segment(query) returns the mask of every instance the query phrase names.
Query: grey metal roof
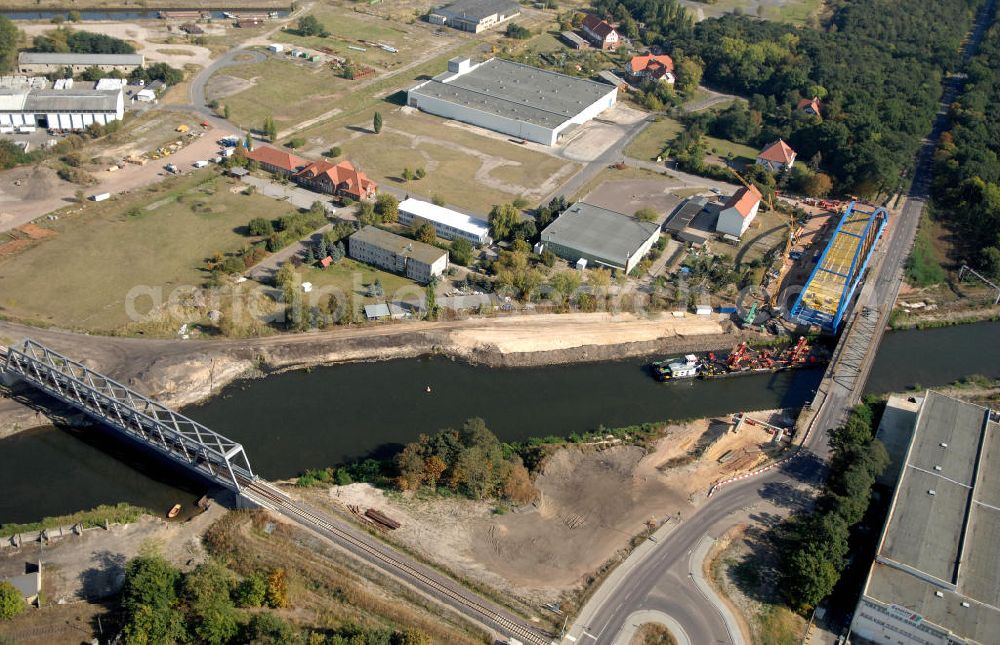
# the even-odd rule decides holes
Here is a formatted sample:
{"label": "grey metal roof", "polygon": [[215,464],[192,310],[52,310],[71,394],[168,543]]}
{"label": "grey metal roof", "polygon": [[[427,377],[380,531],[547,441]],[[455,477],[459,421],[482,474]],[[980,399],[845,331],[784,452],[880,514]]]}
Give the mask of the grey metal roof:
{"label": "grey metal roof", "polygon": [[694,218],[706,208],[709,200],[705,197],[694,197],[687,200],[672,213],[664,225],[664,230],[670,232],[680,232],[690,225]]}
{"label": "grey metal roof", "polygon": [[350,236],[349,242],[355,240],[366,242],[384,250],[391,251],[397,255],[411,258],[429,265],[440,259],[444,255],[448,255],[446,251],[425,243],[409,239],[369,225]]}
{"label": "grey metal roof", "polygon": [[459,75],[444,73],[410,90],[410,94],[424,95],[485,112],[550,128],[558,127],[581,111],[617,89],[606,84],[570,76],[500,59],[492,58],[480,64],[470,71]]}
{"label": "grey metal roof", "polygon": [[110,90],[104,91],[71,89],[73,90],[32,90],[27,95],[23,109],[27,112],[115,112],[121,90]]}
{"label": "grey metal roof", "polygon": [[930,391],[923,401],[881,543],[864,594],[883,603],[902,605],[932,623],[979,642],[989,642],[1000,630],[1000,524],[1000,417],[984,408]]}
{"label": "grey metal roof", "polygon": [[659,231],[659,226],[654,223],[640,221],[630,216],[582,202],[578,202],[572,205],[547,227],[542,231],[541,240],[576,250],[582,254],[617,261],[623,266],[628,258],[645,242],[654,234]]}
{"label": "grey metal roof", "polygon": [[502,14],[506,16],[520,13],[519,5],[508,0],[459,0],[433,11],[433,13],[450,17],[456,17],[478,21],[496,14]]}
{"label": "grey metal roof", "polygon": [[143,56],[139,54],[93,54],[20,52],[19,57],[19,64],[78,65],[96,66],[103,65],[136,65],[141,66],[143,62]]}

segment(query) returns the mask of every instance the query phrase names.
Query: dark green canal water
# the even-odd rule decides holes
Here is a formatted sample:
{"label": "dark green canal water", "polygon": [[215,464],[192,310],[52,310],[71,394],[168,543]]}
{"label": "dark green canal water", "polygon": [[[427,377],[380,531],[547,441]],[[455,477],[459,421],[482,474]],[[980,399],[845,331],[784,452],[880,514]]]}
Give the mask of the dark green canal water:
{"label": "dark green canal water", "polygon": [[[377,363],[358,363],[290,373],[234,384],[210,402],[184,410],[188,415],[243,443],[257,473],[269,478],[292,477],[307,468],[326,466],[371,456],[388,456],[420,434],[457,425],[470,416],[482,416],[501,439],[512,441],[543,435],[563,435],[596,428],[715,415],[738,410],[798,406],[810,399],[822,375],[820,369],[722,379],[661,384],[651,379],[642,359],[541,368],[487,369],[438,357]],[[161,510],[179,501],[187,506],[208,487],[105,433],[46,428],[0,440],[0,522],[28,521],[107,503],[127,501]],[[901,390],[913,385],[941,386],[973,373],[1000,378],[1000,322],[887,334],[867,386],[872,393]]]}

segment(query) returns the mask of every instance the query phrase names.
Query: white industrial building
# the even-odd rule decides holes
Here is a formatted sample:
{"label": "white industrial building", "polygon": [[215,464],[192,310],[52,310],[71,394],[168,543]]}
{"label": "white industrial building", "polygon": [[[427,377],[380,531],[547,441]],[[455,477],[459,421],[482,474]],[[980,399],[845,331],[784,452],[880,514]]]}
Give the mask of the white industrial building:
{"label": "white industrial building", "polygon": [[399,204],[399,222],[404,225],[415,226],[419,224],[419,220],[425,220],[433,226],[438,237],[449,240],[463,238],[476,245],[486,245],[492,241],[489,235],[489,225],[487,221],[427,202],[411,198],[407,198]]}
{"label": "white industrial building", "polygon": [[615,104],[617,97],[617,87],[495,58],[473,65],[468,58],[454,58],[448,62],[448,71],[420,84],[409,90],[407,104],[432,114],[468,123],[518,138],[548,145],[555,145],[564,134],[572,128],[592,119]]}
{"label": "white industrial building", "polygon": [[[852,621],[850,642],[901,645],[964,645],[997,643],[1000,632],[1000,502],[1000,413],[929,390],[913,407],[890,399],[879,430],[891,458],[890,473],[899,477],[877,551]],[[885,417],[898,417],[891,432],[885,433]]]}
{"label": "white industrial building", "polygon": [[451,26],[456,29],[473,33],[479,33],[520,15],[520,8],[518,4],[509,0],[460,0],[431,11],[428,15],[428,21],[434,24]]}
{"label": "white industrial building", "polygon": [[549,250],[561,257],[577,264],[579,268],[602,266],[625,271],[629,273],[650,250],[660,235],[660,226],[655,223],[642,221],[624,214],[582,202],[577,202],[569,207],[541,232],[540,240],[541,248]]}
{"label": "white industrial building", "polygon": [[36,74],[43,75],[52,72],[62,72],[68,67],[74,75],[95,67],[105,72],[116,71],[127,75],[137,68],[142,67],[144,63],[144,57],[139,54],[111,54],[53,53],[21,52],[18,57],[18,71],[22,74]]}
{"label": "white industrial building", "polygon": [[62,130],[80,130],[95,123],[103,125],[124,118],[124,102],[122,89],[105,91],[89,89],[18,89],[0,88],[0,126],[29,126]]}

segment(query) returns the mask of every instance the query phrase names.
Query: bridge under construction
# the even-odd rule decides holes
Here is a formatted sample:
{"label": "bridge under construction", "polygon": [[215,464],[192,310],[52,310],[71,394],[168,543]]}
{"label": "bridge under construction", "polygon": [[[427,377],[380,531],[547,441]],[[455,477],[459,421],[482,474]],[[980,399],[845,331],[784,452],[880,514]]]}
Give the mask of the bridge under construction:
{"label": "bridge under construction", "polygon": [[817,325],[827,331],[835,333],[839,330],[858,287],[862,281],[876,246],[888,222],[888,211],[882,207],[868,207],[852,201],[841,218],[830,240],[790,312],[790,318],[804,324]]}
{"label": "bridge under construction", "polygon": [[279,513],[299,524],[333,541],[356,556],[430,595],[443,604],[481,624],[524,642],[539,645],[551,643],[552,639],[526,621],[406,555],[397,552],[361,530],[296,500],[254,474],[242,445],[167,407],[31,339],[24,341],[22,348],[0,347],[0,370],[8,383],[19,380],[76,409],[141,446],[153,451],[214,483],[234,491],[242,502]]}

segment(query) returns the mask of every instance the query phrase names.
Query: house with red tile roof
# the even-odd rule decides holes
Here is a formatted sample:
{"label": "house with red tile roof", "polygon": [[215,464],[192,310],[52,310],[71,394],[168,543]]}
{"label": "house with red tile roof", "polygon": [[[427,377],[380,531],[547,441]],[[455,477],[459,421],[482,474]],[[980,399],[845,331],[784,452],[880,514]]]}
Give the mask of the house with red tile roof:
{"label": "house with red tile roof", "polygon": [[319,161],[311,162],[291,177],[295,182],[307,188],[339,197],[348,197],[357,201],[376,196],[377,185],[362,172],[356,169],[350,162],[345,160],[335,164],[324,159]]}
{"label": "house with red tile roof", "polygon": [[319,261],[320,266],[323,268],[327,268],[332,265],[333,261],[332,256],[326,256]]}
{"label": "house with red tile roof", "polygon": [[755,164],[766,167],[769,171],[780,173],[791,169],[796,157],[796,152],[786,143],[781,138],[762,150],[758,155]]}
{"label": "house with red tile roof", "polygon": [[715,230],[720,233],[740,237],[746,230],[755,217],[759,209],[762,195],[756,187],[751,185],[740,189],[723,204]]}
{"label": "house with red tile roof", "polygon": [[797,105],[797,109],[811,115],[821,116],[821,103],[818,97],[815,96],[810,99],[806,98],[801,99]]}
{"label": "house with red tile roof", "polygon": [[607,50],[615,50],[620,42],[620,36],[614,27],[607,22],[592,14],[586,14],[581,25],[584,36],[589,40],[597,47]]}
{"label": "house with red tile roof", "polygon": [[665,54],[655,55],[648,53],[644,55],[632,57],[626,66],[626,72],[632,82],[640,82],[644,80],[654,80],[672,84],[676,81],[673,73],[674,65],[671,57]]}
{"label": "house with red tile roof", "polygon": [[274,174],[286,176],[290,176],[309,164],[309,161],[288,152],[267,146],[261,146],[245,152],[245,157],[249,160],[255,161],[261,169]]}

